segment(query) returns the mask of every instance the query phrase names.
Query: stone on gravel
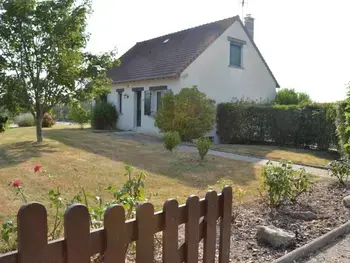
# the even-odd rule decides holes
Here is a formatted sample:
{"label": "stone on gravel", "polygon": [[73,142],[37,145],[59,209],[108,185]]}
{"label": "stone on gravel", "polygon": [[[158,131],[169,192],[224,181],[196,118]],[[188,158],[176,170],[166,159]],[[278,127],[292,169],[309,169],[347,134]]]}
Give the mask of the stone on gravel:
{"label": "stone on gravel", "polygon": [[343,198],[343,204],[346,208],[350,208],[350,195]]}
{"label": "stone on gravel", "polygon": [[301,211],[297,212],[290,212],[289,215],[293,218],[302,220],[306,221],[310,221],[315,220],[318,218],[317,214],[311,211],[307,211],[303,212],[304,211]]}
{"label": "stone on gravel", "polygon": [[291,245],[295,242],[295,235],[289,233],[282,229],[274,227],[275,226],[259,226],[257,232],[257,239],[258,239],[265,242],[269,244],[274,248],[285,248]]}

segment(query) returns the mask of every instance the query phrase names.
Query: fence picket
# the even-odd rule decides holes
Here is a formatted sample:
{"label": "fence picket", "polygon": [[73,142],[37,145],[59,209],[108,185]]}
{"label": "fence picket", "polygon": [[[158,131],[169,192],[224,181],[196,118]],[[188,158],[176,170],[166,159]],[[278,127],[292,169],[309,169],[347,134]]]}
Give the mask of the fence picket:
{"label": "fence picket", "polygon": [[230,246],[231,226],[232,204],[232,188],[230,187],[226,187],[222,190],[222,194],[221,198],[222,200],[220,204],[221,206],[222,216],[220,222],[220,237],[219,258],[219,263],[227,263],[229,262],[230,252]]}
{"label": "fence picket", "polygon": [[104,263],[118,263],[125,262],[126,235],[125,226],[125,211],[122,205],[117,205],[107,209],[105,213],[104,220],[104,225],[106,240],[106,247],[104,255]]}
{"label": "fence picket", "polygon": [[[90,220],[88,209],[82,205],[74,205],[67,209],[64,218],[64,224],[65,238],[47,242],[47,216],[45,208],[41,204],[35,203],[24,205],[18,213],[18,250],[0,256],[0,263],[37,263],[41,262],[72,263],[85,263],[90,262],[90,256],[99,253],[104,254],[104,262],[125,262],[125,246],[136,240],[136,263],[154,262],[154,234],[163,230],[163,262],[177,262],[195,263],[199,261],[198,249],[199,243],[203,238],[203,262],[210,263],[215,262],[216,244],[216,220],[221,217],[220,226],[219,263],[228,263],[229,261],[232,202],[232,188],[225,187],[218,197],[216,192],[208,192],[205,198],[200,200],[197,196],[192,196],[187,199],[186,205],[178,206],[177,200],[170,200],[164,204],[164,211],[155,213],[152,203],[141,204],[136,211],[136,219],[125,221],[124,209],[120,206],[115,206],[106,210],[103,228],[90,231]],[[185,242],[178,248],[178,228],[180,224],[185,224]]]}
{"label": "fence picket", "polygon": [[148,263],[154,261],[154,237],[155,227],[154,208],[151,203],[145,203],[138,206],[136,212],[136,219],[138,234],[138,238],[136,242],[136,263]]}
{"label": "fence picket", "polygon": [[216,224],[218,207],[218,200],[217,193],[214,191],[209,191],[206,195],[205,197],[206,203],[207,208],[205,218],[204,216],[205,224],[205,232],[206,234],[204,238],[204,242],[203,261],[205,263],[211,263],[215,262],[216,240]]}
{"label": "fence picket", "polygon": [[165,202],[163,209],[165,221],[163,233],[163,263],[179,263],[178,244],[178,227],[179,215],[178,204],[177,200],[173,199]]}
{"label": "fence picket", "polygon": [[186,250],[186,262],[189,263],[197,263],[198,261],[198,257],[199,235],[199,227],[200,211],[199,200],[198,196],[190,196],[187,200],[186,204],[187,210],[187,222],[185,228],[185,241],[187,249]]}
{"label": "fence picket", "polygon": [[66,244],[66,263],[85,263],[90,262],[90,218],[88,210],[86,207],[80,204],[76,204],[69,207],[66,212],[64,216],[64,232]]}
{"label": "fence picket", "polygon": [[17,219],[18,221],[18,262],[23,263],[28,263],[47,262],[46,258],[47,244],[47,214],[46,210],[44,206],[38,203],[30,203],[21,207],[18,213]]}

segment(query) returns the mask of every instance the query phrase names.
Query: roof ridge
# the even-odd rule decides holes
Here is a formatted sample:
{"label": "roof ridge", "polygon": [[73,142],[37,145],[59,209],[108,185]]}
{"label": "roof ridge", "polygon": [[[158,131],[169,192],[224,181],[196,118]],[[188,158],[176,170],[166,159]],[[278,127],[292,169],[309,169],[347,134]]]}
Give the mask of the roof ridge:
{"label": "roof ridge", "polygon": [[222,19],[215,21],[207,23],[192,27],[185,29],[184,29],[170,33],[160,36],[152,38],[138,42],[135,43],[138,44],[139,44],[153,40],[159,39],[161,38],[165,38],[167,36],[175,34],[189,30],[190,30],[207,25],[216,23],[221,22],[225,20],[234,19],[235,21],[238,17],[239,20],[239,15],[237,15],[235,16],[230,17],[223,19]]}

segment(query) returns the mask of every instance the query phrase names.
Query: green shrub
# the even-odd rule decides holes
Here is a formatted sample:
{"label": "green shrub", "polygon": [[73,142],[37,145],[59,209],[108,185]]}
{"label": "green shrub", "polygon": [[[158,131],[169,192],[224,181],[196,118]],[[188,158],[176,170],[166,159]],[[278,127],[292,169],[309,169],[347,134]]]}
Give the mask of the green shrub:
{"label": "green shrub", "polygon": [[203,160],[205,156],[208,152],[212,144],[211,140],[208,138],[202,137],[198,139],[196,143],[196,146],[198,150],[199,154],[201,158],[201,160]]}
{"label": "green shrub", "polygon": [[348,181],[348,178],[350,174],[350,167],[349,160],[346,158],[342,158],[339,160],[335,160],[331,162],[330,161],[329,168],[332,177],[336,177],[341,185],[345,185],[346,181]]}
{"label": "green shrub", "polygon": [[115,106],[113,104],[106,102],[100,101],[93,107],[91,115],[91,123],[93,128],[95,129],[104,130],[113,129],[116,127],[116,123],[118,119],[118,113]]}
{"label": "green shrub", "polygon": [[312,102],[310,97],[308,93],[302,92],[297,92],[293,89],[289,89],[285,88],[280,90],[276,93],[275,103],[281,105],[302,105],[309,104]]}
{"label": "green shrub", "polygon": [[270,143],[283,146],[303,147],[312,145],[318,147],[318,149],[327,149],[332,145],[337,145],[338,141],[336,136],[335,115],[335,104],[329,104],[291,105],[266,105],[242,103],[223,103],[218,105],[217,114],[217,131],[220,138],[223,143]]}
{"label": "green shrub", "polygon": [[26,114],[21,114],[15,117],[15,123],[20,127],[28,127],[33,126],[35,125],[35,121],[33,115],[29,113],[24,113]]}
{"label": "green shrub", "polygon": [[172,151],[181,141],[180,137],[178,132],[174,131],[176,132],[169,132],[165,133],[163,138],[164,142],[164,147],[168,150],[172,152]]}
{"label": "green shrub", "polygon": [[199,91],[195,86],[191,88],[183,88],[179,93],[175,95],[171,92],[166,94],[162,99],[161,107],[157,112],[155,119],[155,125],[159,128],[161,132],[178,131],[182,139],[195,139],[203,136],[212,129],[215,122],[215,101],[206,97],[206,94]]}
{"label": "green shrub", "polygon": [[272,162],[268,162],[266,166],[262,169],[263,189],[267,190],[268,200],[269,205],[276,207],[280,206],[283,202],[288,201],[295,202],[299,195],[311,189],[311,183],[310,179],[308,175],[303,168],[298,171],[294,171],[292,166],[290,162],[283,162],[282,164],[278,164],[274,165]]}
{"label": "green shrub", "polygon": [[47,128],[51,128],[55,123],[54,119],[53,118],[50,114],[46,113],[45,113],[43,117],[42,127]]}
{"label": "green shrub", "polygon": [[2,132],[6,132],[5,131],[7,127],[8,116],[7,118],[7,116],[0,116],[0,133]]}
{"label": "green shrub", "polygon": [[81,129],[83,129],[84,125],[85,124],[89,123],[91,119],[91,110],[86,107],[80,103],[76,103],[76,104],[71,105],[70,110],[68,117],[70,119],[74,121],[78,124],[79,124]]}

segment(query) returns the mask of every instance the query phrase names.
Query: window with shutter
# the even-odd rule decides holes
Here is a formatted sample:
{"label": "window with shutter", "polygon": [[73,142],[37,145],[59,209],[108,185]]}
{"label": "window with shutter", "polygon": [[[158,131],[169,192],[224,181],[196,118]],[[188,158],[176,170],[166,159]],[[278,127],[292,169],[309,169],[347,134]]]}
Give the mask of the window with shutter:
{"label": "window with shutter", "polygon": [[230,66],[241,67],[242,65],[241,66],[242,53],[241,55],[242,50],[242,46],[238,44],[234,43],[231,42],[230,45]]}
{"label": "window with shutter", "polygon": [[151,91],[144,91],[145,98],[144,99],[144,115],[146,115],[150,116],[151,114]]}

